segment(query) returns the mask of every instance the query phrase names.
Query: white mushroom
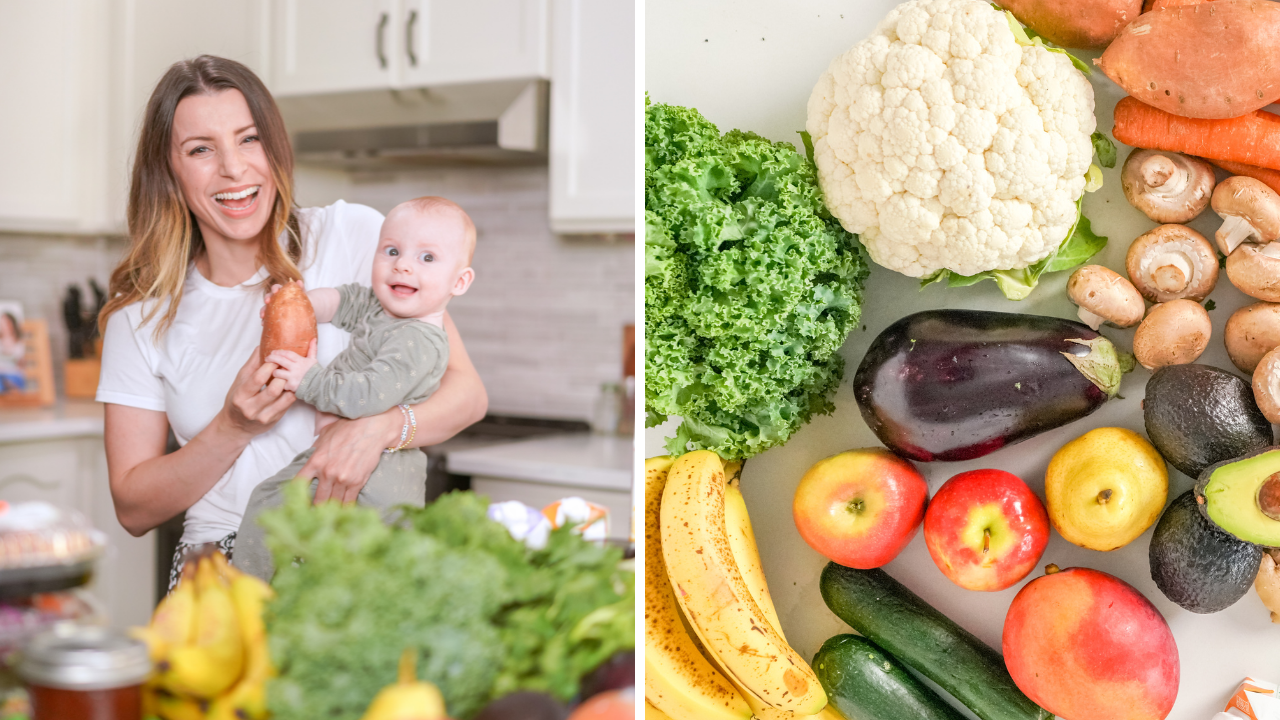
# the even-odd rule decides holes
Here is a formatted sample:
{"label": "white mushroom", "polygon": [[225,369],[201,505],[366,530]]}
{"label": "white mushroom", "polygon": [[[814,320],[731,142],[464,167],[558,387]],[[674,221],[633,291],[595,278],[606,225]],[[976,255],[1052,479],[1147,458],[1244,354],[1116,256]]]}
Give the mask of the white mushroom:
{"label": "white mushroom", "polygon": [[1224,331],[1224,341],[1230,360],[1243,372],[1252,373],[1264,355],[1280,345],[1280,304],[1268,303],[1256,303],[1236,311],[1227,321]]}
{"label": "white mushroom", "polygon": [[1144,149],[1133,149],[1122,167],[1121,182],[1126,197],[1133,206],[1157,223],[1185,223],[1197,217],[1208,205],[1214,189],[1215,177],[1212,166],[1204,160],[1178,153]]}
{"label": "white mushroom", "polygon": [[1207,348],[1211,333],[1211,321],[1206,311],[1196,302],[1186,299],[1177,299],[1152,307],[1135,332],[1133,349],[1135,357],[1144,368],[1152,370],[1169,365],[1193,363]]}
{"label": "white mushroom", "polygon": [[1217,256],[1212,245],[1199,233],[1183,225],[1168,224],[1160,226],[1136,239],[1130,246],[1126,259],[1126,270],[1134,286],[1148,300],[1157,303],[1183,298],[1199,301],[1208,295],[1216,284],[1219,270]]}
{"label": "white mushroom", "polygon": [[1242,292],[1252,297],[1268,302],[1280,302],[1280,243],[1273,243],[1260,246],[1252,243],[1245,243],[1236,248],[1227,258],[1225,267],[1228,277],[1234,286]]}
{"label": "white mushroom", "polygon": [[1230,255],[1241,243],[1246,241],[1265,244],[1280,238],[1280,195],[1259,180],[1244,176],[1232,176],[1220,183],[1212,196],[1212,207],[1223,219],[1223,223],[1215,234],[1215,240],[1223,255]]}
{"label": "white mushroom", "polygon": [[1252,377],[1252,386],[1255,402],[1270,423],[1280,423],[1280,347],[1267,353],[1262,359],[1254,371]]}
{"label": "white mushroom", "polygon": [[1129,327],[1141,321],[1145,310],[1145,304],[1141,295],[1129,281],[1110,269],[1100,265],[1085,265],[1073,272],[1067,284],[1068,298],[1079,307],[1078,315],[1083,322],[1096,331],[1103,322],[1109,322],[1118,327]]}

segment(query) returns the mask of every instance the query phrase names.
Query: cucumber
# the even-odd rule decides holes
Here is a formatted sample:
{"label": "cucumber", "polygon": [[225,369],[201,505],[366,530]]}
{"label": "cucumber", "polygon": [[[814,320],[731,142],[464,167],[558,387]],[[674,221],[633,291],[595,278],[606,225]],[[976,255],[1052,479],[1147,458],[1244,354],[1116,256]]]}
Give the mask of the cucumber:
{"label": "cucumber", "polygon": [[949,705],[912,675],[895,659],[876,645],[862,637],[846,634],[829,638],[814,657],[812,665],[832,705],[848,720],[964,720],[964,716]]}
{"label": "cucumber", "polygon": [[943,688],[983,720],[1049,720],[1053,715],[1035,704],[1018,689],[1007,670],[1000,654],[933,608],[882,570],[859,570],[845,567],[832,562],[823,571],[820,583],[821,594],[828,607],[846,623],[901,661]]}

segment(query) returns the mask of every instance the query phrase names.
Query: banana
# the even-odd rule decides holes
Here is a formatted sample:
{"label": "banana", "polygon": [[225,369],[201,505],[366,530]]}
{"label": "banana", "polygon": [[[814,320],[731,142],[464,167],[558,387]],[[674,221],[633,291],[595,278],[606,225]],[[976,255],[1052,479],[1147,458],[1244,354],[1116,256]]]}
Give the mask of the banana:
{"label": "banana", "polygon": [[275,596],[271,587],[255,576],[245,574],[228,565],[231,592],[245,653],[243,675],[227,692],[212,701],[207,716],[208,720],[261,720],[266,717],[265,682],[276,675],[271,665],[262,614],[265,601]]}
{"label": "banana", "polygon": [[725,464],[727,481],[725,492],[725,521],[730,550],[751,596],[757,603],[770,625],[785,640],[775,606],[771,597],[758,552],[758,548],[744,498],[741,491],[737,470],[742,466],[740,462],[735,469],[729,462]]}
{"label": "banana", "polygon": [[745,700],[699,651],[693,639],[682,624],[679,609],[669,581],[663,555],[659,527],[661,502],[669,468],[674,461],[669,456],[645,460],[645,695],[648,702],[675,720],[748,720],[752,713]]}
{"label": "banana", "polygon": [[191,698],[177,696],[167,693],[159,692],[154,695],[154,707],[156,716],[164,720],[205,720],[205,712],[202,702]]}
{"label": "banana", "polygon": [[157,635],[170,646],[174,647],[188,644],[194,635],[195,629],[196,601],[195,583],[190,580],[180,580],[174,590],[161,600],[154,611],[150,625]]}
{"label": "banana", "polygon": [[234,602],[225,581],[220,576],[213,561],[207,558],[200,560],[195,579],[197,596],[196,631],[193,643],[172,649],[166,662],[160,665],[160,683],[166,689],[176,693],[206,699],[213,699],[231,687],[241,675],[244,662],[244,644],[236,614]]}
{"label": "banana", "polygon": [[773,708],[809,716],[820,712],[826,704],[826,695],[812,670],[776,631],[748,589],[731,553],[725,522],[725,475],[721,459],[712,451],[693,451],[682,456],[670,466],[661,503],[660,527],[662,552],[678,602],[708,648],[721,661],[730,679]]}
{"label": "banana", "polygon": [[275,675],[274,669],[271,665],[265,636],[261,635],[247,647],[243,676],[228,691],[211,702],[206,716],[207,720],[264,720],[267,716],[265,689],[266,680]]}
{"label": "banana", "polygon": [[671,718],[646,700],[645,705],[645,709],[644,720],[672,720]]}

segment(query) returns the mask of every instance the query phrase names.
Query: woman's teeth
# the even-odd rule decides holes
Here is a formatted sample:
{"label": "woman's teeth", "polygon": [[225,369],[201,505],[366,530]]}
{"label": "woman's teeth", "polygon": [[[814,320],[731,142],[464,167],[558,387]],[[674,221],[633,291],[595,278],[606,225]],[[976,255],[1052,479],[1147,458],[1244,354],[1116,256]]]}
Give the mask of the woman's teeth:
{"label": "woman's teeth", "polygon": [[238,192],[230,192],[218,193],[214,195],[214,200],[225,207],[235,209],[244,209],[253,203],[261,186],[253,186]]}

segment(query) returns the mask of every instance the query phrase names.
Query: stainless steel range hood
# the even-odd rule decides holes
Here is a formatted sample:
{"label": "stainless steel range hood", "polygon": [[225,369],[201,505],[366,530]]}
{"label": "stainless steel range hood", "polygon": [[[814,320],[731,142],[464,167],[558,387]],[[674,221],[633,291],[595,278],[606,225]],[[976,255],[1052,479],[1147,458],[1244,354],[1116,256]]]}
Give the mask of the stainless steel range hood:
{"label": "stainless steel range hood", "polygon": [[517,80],[403,90],[376,90],[278,98],[278,103],[291,134],[297,164],[353,170],[363,170],[449,164],[535,164],[546,163],[548,87],[546,80]]}

